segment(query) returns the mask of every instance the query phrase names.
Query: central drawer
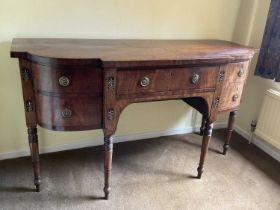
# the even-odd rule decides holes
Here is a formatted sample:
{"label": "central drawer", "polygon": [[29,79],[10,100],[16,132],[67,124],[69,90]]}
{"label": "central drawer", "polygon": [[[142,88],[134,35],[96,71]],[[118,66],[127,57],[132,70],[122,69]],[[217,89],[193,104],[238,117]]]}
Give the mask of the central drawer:
{"label": "central drawer", "polygon": [[218,79],[219,66],[215,66],[211,67],[199,67],[185,68],[163,69],[139,70],[119,70],[117,73],[117,95],[129,94],[146,93],[183,90],[202,89],[207,91],[207,89],[212,90],[216,87],[217,77]]}

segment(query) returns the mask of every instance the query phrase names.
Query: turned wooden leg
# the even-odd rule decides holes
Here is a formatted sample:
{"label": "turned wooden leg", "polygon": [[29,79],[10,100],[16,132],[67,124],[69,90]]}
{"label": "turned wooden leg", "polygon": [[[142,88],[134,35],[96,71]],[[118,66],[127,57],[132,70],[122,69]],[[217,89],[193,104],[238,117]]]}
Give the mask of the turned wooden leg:
{"label": "turned wooden leg", "polygon": [[38,138],[37,132],[37,128],[35,127],[29,127],[27,131],[28,131],[29,146],[30,148],[32,162],[33,166],[34,176],[34,183],[36,187],[36,191],[39,192],[40,190],[40,182],[41,184],[40,173],[39,156]]}
{"label": "turned wooden leg", "polygon": [[203,136],[201,151],[199,166],[197,169],[198,173],[197,178],[200,179],[203,172],[203,167],[206,155],[210,141],[212,133],[213,125],[213,123],[209,124],[207,121],[206,123]]}
{"label": "turned wooden leg", "polygon": [[229,120],[228,121],[227,136],[226,140],[223,147],[223,155],[226,155],[227,151],[229,147],[229,145],[231,138],[234,124],[236,117],[237,111],[234,111],[230,112]]}
{"label": "turned wooden leg", "polygon": [[206,118],[203,114],[202,119],[200,130],[200,136],[203,136],[204,131],[206,123]]}
{"label": "turned wooden leg", "polygon": [[112,166],[112,162],[113,144],[113,136],[109,135],[111,136],[105,136],[104,139],[105,156],[104,163],[104,179],[105,177],[104,184],[104,188],[105,198],[107,201],[109,197],[109,193],[111,189],[110,186],[111,172]]}

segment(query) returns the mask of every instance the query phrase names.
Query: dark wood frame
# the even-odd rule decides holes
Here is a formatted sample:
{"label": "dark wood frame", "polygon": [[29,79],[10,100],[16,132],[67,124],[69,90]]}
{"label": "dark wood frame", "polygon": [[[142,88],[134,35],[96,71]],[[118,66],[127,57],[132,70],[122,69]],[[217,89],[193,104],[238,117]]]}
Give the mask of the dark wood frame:
{"label": "dark wood frame", "polygon": [[[40,191],[40,182],[39,155],[37,129],[37,125],[54,130],[74,130],[103,129],[104,135],[104,187],[105,199],[109,198],[113,148],[113,139],[121,112],[131,103],[176,99],[181,99],[201,113],[203,117],[200,133],[203,137],[197,178],[201,178],[203,172],[204,164],[212,133],[213,125],[218,114],[222,112],[230,112],[227,138],[224,145],[223,155],[227,153],[237,110],[239,105],[243,87],[248,75],[248,63],[257,50],[223,41],[164,41],[110,40],[79,40],[57,39],[16,39],[13,43],[10,56],[19,58],[23,95],[25,106],[26,123],[28,130],[28,136],[34,172],[34,183],[36,187],[36,191]],[[78,97],[86,97],[91,97],[92,101],[100,100],[99,105],[93,108],[96,115],[98,107],[102,106],[100,118],[92,124],[87,124],[77,124],[78,120],[64,119],[60,121],[61,125],[57,127],[54,110],[58,107],[49,108],[49,113],[54,115],[54,119],[48,125],[43,122],[45,117],[41,115],[42,104],[46,99],[49,104],[50,96],[57,97],[59,101],[63,101],[65,97]],[[154,81],[159,87],[167,85],[160,80],[156,80],[157,76],[174,76],[175,80],[181,84],[181,79],[176,69],[184,69],[183,73],[190,71],[200,71],[199,67],[205,68],[204,83],[200,84],[193,81],[189,84],[181,90],[176,89],[157,91],[152,87],[139,92],[136,86],[131,87],[133,92],[127,95],[120,94],[118,89],[126,81],[120,76],[121,72],[128,69],[137,73],[130,73],[135,76],[147,70],[156,76]],[[56,78],[59,72],[65,72],[70,68],[82,67],[86,66],[102,73],[95,80],[103,86],[94,86],[94,93],[66,93],[64,89],[51,84],[47,87],[58,92],[43,91],[44,87],[48,85],[37,84],[40,79],[39,71],[47,71],[41,69],[48,65],[48,72],[52,78]],[[159,47],[179,50],[176,60],[173,54],[166,53],[153,60],[147,59],[146,55],[139,56],[131,51],[135,46],[141,52],[141,45],[146,46],[147,53],[150,49],[156,51]],[[117,54],[95,48],[100,43],[121,52]],[[86,91],[80,74],[76,74],[77,88]],[[88,45],[93,47],[88,53],[83,47]],[[48,49],[40,48],[40,44],[49,45]],[[82,113],[80,117],[87,119],[85,115],[93,113]],[[78,109],[85,109],[84,105],[80,104]],[[73,57],[71,53],[73,49],[77,51]],[[234,94],[232,100],[226,96]],[[184,50],[191,46],[190,52]],[[92,55],[98,56],[93,58],[87,58]],[[156,48],[152,48],[156,41]],[[173,57],[173,59],[162,59],[166,58]],[[182,59],[186,52],[186,58]],[[200,85],[206,85],[204,89]],[[124,56],[128,60],[123,60]]]}

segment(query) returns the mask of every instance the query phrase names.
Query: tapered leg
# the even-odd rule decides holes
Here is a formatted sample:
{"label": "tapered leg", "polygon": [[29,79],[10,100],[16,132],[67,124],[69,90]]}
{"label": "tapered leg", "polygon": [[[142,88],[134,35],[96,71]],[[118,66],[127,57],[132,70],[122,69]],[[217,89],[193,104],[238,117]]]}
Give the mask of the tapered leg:
{"label": "tapered leg", "polygon": [[212,135],[213,123],[209,124],[207,121],[206,123],[203,136],[201,151],[199,166],[197,169],[198,173],[197,178],[200,179],[203,172],[203,167],[207,151],[208,151],[208,147],[210,142],[211,136]]}
{"label": "tapered leg", "polygon": [[223,147],[223,155],[226,155],[227,151],[229,147],[229,145],[231,138],[234,124],[237,112],[238,111],[232,111],[231,113],[230,111],[229,122],[228,120],[227,136],[226,140]]}
{"label": "tapered leg", "polygon": [[110,187],[111,171],[112,167],[112,163],[113,145],[113,136],[109,135],[111,136],[105,136],[104,139],[105,156],[104,165],[104,179],[105,177],[104,184],[104,188],[105,198],[107,201],[109,197],[109,193],[111,189]]}
{"label": "tapered leg", "polygon": [[37,128],[35,127],[29,127],[28,130],[29,148],[30,146],[31,157],[33,166],[34,176],[34,183],[36,187],[36,191],[39,192],[40,190],[40,182],[41,184],[40,173],[39,156],[38,138],[37,132]]}
{"label": "tapered leg", "polygon": [[202,119],[200,130],[200,136],[203,136],[204,131],[206,123],[206,118],[203,114]]}

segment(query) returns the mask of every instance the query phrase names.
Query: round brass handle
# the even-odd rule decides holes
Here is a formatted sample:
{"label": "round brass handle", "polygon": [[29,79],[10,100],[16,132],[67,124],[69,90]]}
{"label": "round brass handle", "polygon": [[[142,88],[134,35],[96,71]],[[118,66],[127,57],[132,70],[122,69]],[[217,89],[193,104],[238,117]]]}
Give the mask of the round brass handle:
{"label": "round brass handle", "polygon": [[147,77],[143,77],[142,79],[141,77],[140,84],[143,88],[144,87],[148,86],[150,82],[150,79]]}
{"label": "round brass handle", "polygon": [[191,82],[194,84],[198,83],[200,78],[199,74],[194,73],[192,76]]}
{"label": "round brass handle", "polygon": [[63,118],[70,118],[72,115],[72,111],[68,108],[64,108],[66,109],[62,110],[61,114]]}
{"label": "round brass handle", "polygon": [[61,76],[59,79],[59,85],[65,87],[69,86],[70,82],[70,79],[69,78],[65,76]]}
{"label": "round brass handle", "polygon": [[239,98],[238,94],[236,94],[232,97],[232,101],[235,101],[233,102],[237,101],[238,97]]}
{"label": "round brass handle", "polygon": [[244,69],[242,68],[241,67],[238,73],[238,76],[241,77],[242,77],[244,73]]}

